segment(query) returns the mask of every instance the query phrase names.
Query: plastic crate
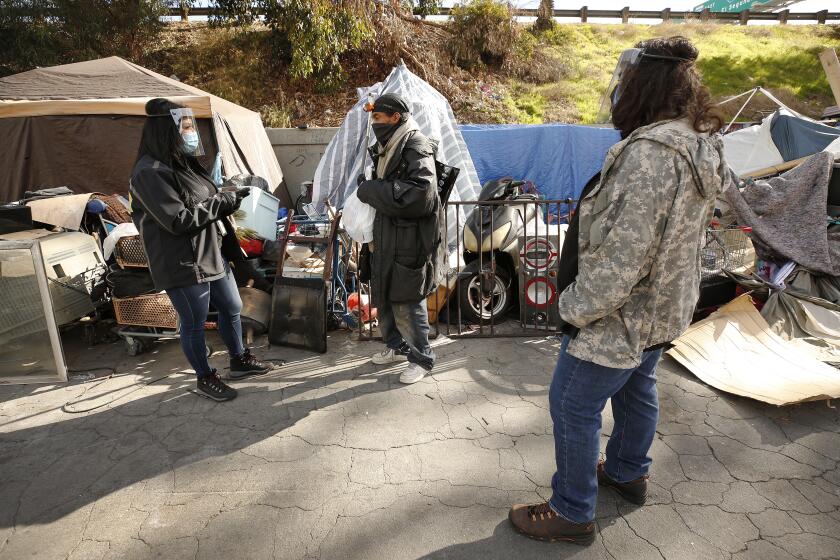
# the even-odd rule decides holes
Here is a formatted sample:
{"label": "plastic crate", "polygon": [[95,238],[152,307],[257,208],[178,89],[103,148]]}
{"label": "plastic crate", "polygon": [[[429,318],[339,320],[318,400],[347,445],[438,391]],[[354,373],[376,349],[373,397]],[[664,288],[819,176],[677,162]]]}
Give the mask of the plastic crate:
{"label": "plastic crate", "polygon": [[280,201],[269,193],[255,187],[250,187],[251,194],[243,199],[239,210],[244,213],[244,217],[236,220],[238,226],[254,230],[260,238],[272,241],[277,240],[277,224]]}
{"label": "plastic crate", "polygon": [[162,293],[126,298],[112,298],[117,323],[121,325],[155,327],[174,329],[178,328],[178,316],[167,294]]}
{"label": "plastic crate", "polygon": [[141,240],[139,236],[129,236],[122,238],[117,242],[115,250],[115,258],[119,266],[123,268],[148,268],[148,259]]}
{"label": "plastic crate", "polygon": [[721,275],[725,271],[735,271],[749,267],[753,264],[755,256],[749,234],[752,230],[748,227],[734,226],[722,227],[714,225],[706,230],[705,239],[700,253],[701,261],[702,281]]}

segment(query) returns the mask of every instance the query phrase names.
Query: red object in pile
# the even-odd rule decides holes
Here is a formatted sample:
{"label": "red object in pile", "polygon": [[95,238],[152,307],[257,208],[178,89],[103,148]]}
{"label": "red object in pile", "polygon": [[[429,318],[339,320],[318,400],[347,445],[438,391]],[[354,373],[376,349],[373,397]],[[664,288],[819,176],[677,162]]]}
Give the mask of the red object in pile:
{"label": "red object in pile", "polygon": [[[361,317],[362,322],[367,322],[377,317],[377,309],[375,308],[371,309],[369,302],[369,295],[361,295],[362,304]],[[359,293],[354,291],[348,298],[348,310],[358,315],[359,301]]]}
{"label": "red object in pile", "polygon": [[264,246],[264,242],[259,239],[240,239],[240,245],[247,255],[252,257],[256,256],[260,256],[263,254]]}

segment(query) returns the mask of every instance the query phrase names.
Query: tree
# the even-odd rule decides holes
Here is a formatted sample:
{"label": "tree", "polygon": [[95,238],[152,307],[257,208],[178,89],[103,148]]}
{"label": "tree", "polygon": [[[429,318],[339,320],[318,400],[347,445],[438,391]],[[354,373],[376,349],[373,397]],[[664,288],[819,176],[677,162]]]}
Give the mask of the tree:
{"label": "tree", "polygon": [[189,14],[191,9],[195,2],[195,0],[172,0],[171,5],[178,9],[180,13],[181,21],[185,22],[189,22]]}
{"label": "tree", "polygon": [[329,90],[336,88],[345,77],[340,61],[341,55],[354,48],[358,48],[366,40],[374,36],[370,18],[372,8],[370,0],[261,0],[262,10],[266,23],[272,31],[271,40],[277,54],[289,62],[289,74],[294,79],[300,80],[315,77],[320,90]]}
{"label": "tree", "polygon": [[214,24],[240,27],[250,25],[256,18],[256,14],[263,16],[265,24],[270,28],[269,42],[274,52],[274,60],[287,63],[290,77],[297,80],[314,78],[319,89],[329,90],[338,86],[345,77],[339,58],[351,49],[358,48],[366,40],[373,37],[372,17],[374,0],[222,0],[216,2],[211,20]]}
{"label": "tree", "polygon": [[137,59],[148,45],[153,43],[163,26],[161,18],[168,14],[169,3],[165,0],[0,0],[0,74],[9,74],[37,67],[79,61],[103,56],[118,55]]}
{"label": "tree", "polygon": [[544,31],[550,29],[554,26],[554,21],[553,17],[554,11],[554,4],[553,0],[541,0],[536,21],[534,27],[536,31]]}
{"label": "tree", "polygon": [[434,15],[439,13],[440,1],[438,0],[410,0],[409,3],[414,13],[421,16],[424,20],[428,15]]}
{"label": "tree", "polygon": [[479,64],[495,67],[501,67],[513,49],[517,39],[518,33],[511,5],[501,0],[469,0],[453,6],[451,28],[453,32],[453,39],[448,45],[453,56],[454,62],[463,68],[469,69]]}
{"label": "tree", "polygon": [[210,22],[213,25],[228,26],[246,26],[251,24],[256,20],[257,0],[215,0],[211,6],[211,11]]}

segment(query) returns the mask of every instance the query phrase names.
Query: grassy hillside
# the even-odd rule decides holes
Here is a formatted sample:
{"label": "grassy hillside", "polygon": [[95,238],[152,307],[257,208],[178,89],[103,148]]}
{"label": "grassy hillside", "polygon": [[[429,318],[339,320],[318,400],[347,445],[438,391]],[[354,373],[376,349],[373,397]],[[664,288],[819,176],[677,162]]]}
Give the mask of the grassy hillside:
{"label": "grassy hillside", "polygon": [[[673,24],[655,26],[619,25],[562,25],[540,37],[541,45],[562,67],[564,75],[557,83],[530,86],[514,84],[514,101],[524,114],[523,119],[591,122],[597,111],[598,95],[606,87],[619,53],[639,41],[656,36],[682,35],[691,39],[701,52],[698,62],[706,84],[716,99],[723,99],[756,86],[764,86],[793,108],[818,117],[826,106],[835,104],[818,56],[826,47],[840,48],[840,28],[823,26],[784,26],[744,27],[708,24]],[[756,109],[766,108],[767,104],[757,103]],[[733,103],[735,111],[739,104]]]}
{"label": "grassy hillside", "polygon": [[[644,38],[682,34],[693,40],[700,50],[699,66],[712,93],[719,100],[761,84],[794,109],[818,117],[824,108],[835,103],[817,55],[828,46],[840,50],[840,26],[775,26],[749,27],[695,23],[652,26],[564,24],[537,37],[528,34],[518,45],[517,61],[528,68],[480,68],[467,72],[452,64],[446,48],[447,35],[438,28],[426,25],[396,22],[405,28],[377,33],[377,38],[341,59],[348,79],[339,91],[321,92],[311,82],[293,83],[287,77],[283,67],[274,60],[263,29],[232,30],[210,29],[201,24],[172,24],[161,42],[150,48],[140,63],[261,112],[268,126],[333,126],[339,124],[356,99],[355,88],[382,80],[402,55],[411,69],[423,77],[450,99],[459,121],[501,123],[592,122],[619,53]],[[757,118],[772,105],[758,102],[744,118]],[[391,47],[395,37],[408,49],[397,55]]]}

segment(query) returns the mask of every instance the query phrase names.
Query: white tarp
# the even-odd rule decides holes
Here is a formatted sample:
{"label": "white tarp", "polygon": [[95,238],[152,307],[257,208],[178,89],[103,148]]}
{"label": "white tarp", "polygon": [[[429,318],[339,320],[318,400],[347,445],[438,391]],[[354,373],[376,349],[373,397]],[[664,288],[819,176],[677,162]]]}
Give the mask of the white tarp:
{"label": "white tarp", "polygon": [[[375,144],[374,134],[367,134],[368,114],[362,109],[366,102],[386,93],[399,93],[407,100],[421,131],[429,138],[439,141],[437,159],[443,163],[461,169],[449,201],[477,199],[480,188],[478,176],[450,105],[446,98],[431,86],[409,70],[403,63],[394,68],[385,80],[370,87],[357,89],[359,100],[348,113],[340,128],[327,147],[314,175],[313,200],[320,204],[329,201],[334,207],[342,208],[347,196],[357,188],[357,178],[365,168],[373,166],[364,144],[367,137],[370,146]],[[449,239],[454,242],[456,226],[455,213],[449,210]],[[460,217],[460,225],[464,223],[463,213]]]}
{"label": "white tarp", "polygon": [[739,176],[748,173],[784,163],[784,158],[775,144],[771,135],[771,127],[775,113],[766,117],[760,125],[751,126],[723,136],[725,157],[730,168]]}
{"label": "white tarp", "polygon": [[706,319],[693,325],[674,343],[674,347],[668,353],[704,382],[720,390],[777,405],[783,405],[806,401],[840,397],[840,371],[818,360],[814,351],[802,345],[791,344],[772,332],[768,324],[755,308],[747,294],[726,305]]}

